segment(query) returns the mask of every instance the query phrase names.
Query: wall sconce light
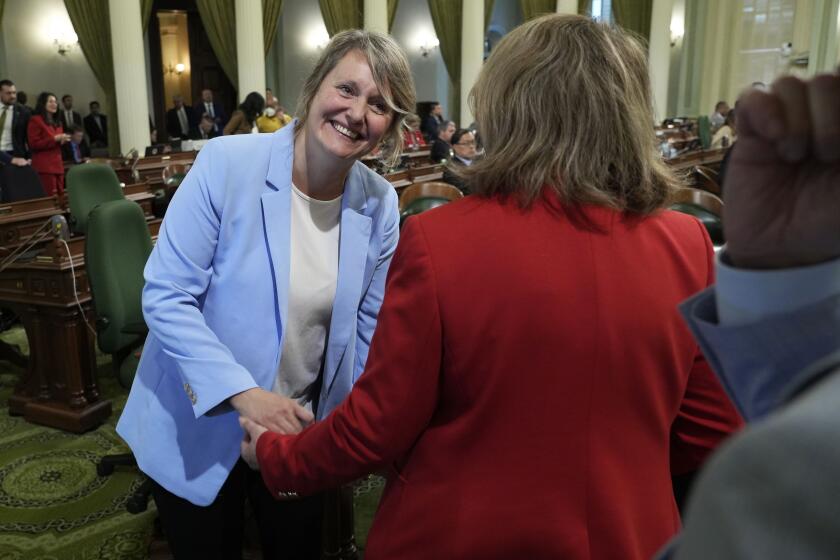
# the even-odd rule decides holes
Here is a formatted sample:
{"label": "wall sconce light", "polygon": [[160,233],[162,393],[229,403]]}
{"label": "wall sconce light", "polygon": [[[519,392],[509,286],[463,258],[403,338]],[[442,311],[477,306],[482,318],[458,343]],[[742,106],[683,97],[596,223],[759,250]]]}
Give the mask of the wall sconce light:
{"label": "wall sconce light", "polygon": [[53,37],[53,43],[56,48],[59,55],[64,56],[78,45],[78,38],[75,32],[70,31],[58,36]]}
{"label": "wall sconce light", "polygon": [[670,43],[671,47],[675,47],[679,42],[681,42],[684,36],[684,25],[682,21],[672,20],[670,27]]}
{"label": "wall sconce light", "polygon": [[174,74],[181,75],[185,70],[186,66],[182,63],[173,64],[170,62],[168,66],[165,68],[165,72],[170,74]]}
{"label": "wall sconce light", "polygon": [[313,50],[323,50],[329,42],[330,38],[325,26],[321,25],[321,26],[310,31],[306,39],[307,45]]}
{"label": "wall sconce light", "polygon": [[439,41],[436,36],[424,35],[419,38],[418,43],[418,47],[421,53],[421,56],[425,58],[429,56],[439,45]]}

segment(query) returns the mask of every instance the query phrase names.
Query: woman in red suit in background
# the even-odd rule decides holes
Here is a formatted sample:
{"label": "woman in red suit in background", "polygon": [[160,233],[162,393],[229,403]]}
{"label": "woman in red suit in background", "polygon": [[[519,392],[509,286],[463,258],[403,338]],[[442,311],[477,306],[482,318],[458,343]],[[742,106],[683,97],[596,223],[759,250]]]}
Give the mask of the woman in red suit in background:
{"label": "woman in red suit in background", "polygon": [[485,63],[472,94],[474,112],[485,142],[486,158],[459,172],[477,194],[407,220],[393,261],[365,372],[344,402],[329,417],[296,435],[278,435],[244,419],[243,455],[277,497],[310,493],[386,468],[389,479],[369,534],[366,559],[648,559],[681,527],[672,487],[672,476],[695,471],[719,443],[742,423],[678,314],[677,304],[713,281],[713,250],[704,227],[693,217],[664,210],[677,181],[656,152],[646,56],[642,47],[624,32],[579,16],[552,15],[530,21],[505,36]]}
{"label": "woman in red suit in background", "polygon": [[64,192],[64,170],[62,158],[61,146],[69,140],[69,135],[65,134],[57,116],[58,105],[56,96],[49,92],[42,92],[39,96],[32,116],[28,124],[28,141],[32,154],[32,166],[38,174],[42,183],[45,192],[48,196],[59,195]]}

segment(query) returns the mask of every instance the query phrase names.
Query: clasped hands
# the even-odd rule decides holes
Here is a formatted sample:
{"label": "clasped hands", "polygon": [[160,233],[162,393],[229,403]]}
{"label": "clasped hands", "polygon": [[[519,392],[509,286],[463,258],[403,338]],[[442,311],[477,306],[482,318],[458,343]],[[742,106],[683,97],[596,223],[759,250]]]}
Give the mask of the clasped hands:
{"label": "clasped hands", "polygon": [[313,414],[291,399],[260,388],[252,388],[230,398],[230,403],[240,414],[239,422],[245,433],[241,446],[241,455],[251,468],[255,470],[259,469],[256,453],[256,444],[260,436],[266,431],[270,431],[282,434],[295,434],[314,421]]}

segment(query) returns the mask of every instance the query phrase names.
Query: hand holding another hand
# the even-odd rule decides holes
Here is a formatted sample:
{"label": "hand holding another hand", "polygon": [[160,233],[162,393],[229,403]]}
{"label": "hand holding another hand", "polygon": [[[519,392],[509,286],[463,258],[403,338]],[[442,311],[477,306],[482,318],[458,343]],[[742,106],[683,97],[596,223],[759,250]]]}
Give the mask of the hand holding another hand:
{"label": "hand holding another hand", "polygon": [[259,465],[256,454],[256,445],[259,438],[264,432],[268,431],[265,427],[258,424],[240,415],[239,421],[240,425],[246,433],[241,444],[241,455],[252,470],[259,470]]}
{"label": "hand holding another hand", "polygon": [[297,434],[306,426],[313,422],[314,418],[313,414],[293,400],[275,393],[259,388],[253,388],[238,394],[230,398],[230,403],[242,416],[255,422],[274,432],[285,434]]}

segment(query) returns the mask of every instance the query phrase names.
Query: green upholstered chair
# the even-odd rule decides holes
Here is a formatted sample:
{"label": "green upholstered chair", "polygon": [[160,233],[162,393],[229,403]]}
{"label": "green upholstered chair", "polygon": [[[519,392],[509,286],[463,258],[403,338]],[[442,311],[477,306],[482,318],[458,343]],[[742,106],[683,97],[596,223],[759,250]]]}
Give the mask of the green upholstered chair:
{"label": "green upholstered chair", "polygon": [[703,149],[710,149],[712,138],[710,118],[706,115],[698,117],[698,135]]}
{"label": "green upholstered chair", "polygon": [[464,197],[463,193],[457,188],[446,183],[438,182],[423,182],[412,184],[404,189],[399,199],[400,225],[408,217]]}
{"label": "green upholstered chair", "polygon": [[402,225],[405,219],[411,216],[418,214],[436,207],[444,205],[450,202],[449,199],[438,197],[421,197],[413,200],[400,214],[400,224]]}
{"label": "green upholstered chair", "polygon": [[[127,389],[132,383],[147,331],[142,312],[141,295],[144,284],[143,269],[152,249],[151,237],[142,209],[133,201],[123,199],[100,203],[88,215],[85,245],[85,261],[96,317],[97,343],[103,353],[111,354],[116,377]],[[97,467],[100,477],[110,475],[116,465],[136,465],[132,454],[104,456]],[[130,512],[137,513],[146,509],[151,483],[147,479],[129,499],[126,506]]]}
{"label": "green upholstered chair", "polygon": [[673,210],[688,214],[698,218],[706,229],[714,245],[721,245],[725,242],[722,221],[723,203],[720,198],[708,192],[699,189],[686,188],[678,190],[674,197],[674,201],[670,207]]}
{"label": "green upholstered chair", "polygon": [[88,163],[71,167],[66,174],[66,186],[68,201],[71,217],[71,227],[75,233],[83,234],[87,231],[88,216],[95,207],[104,202],[124,199],[120,182],[113,168],[108,165],[96,163]]}

